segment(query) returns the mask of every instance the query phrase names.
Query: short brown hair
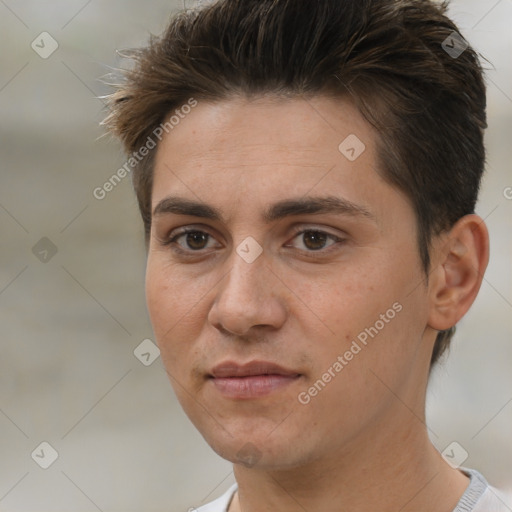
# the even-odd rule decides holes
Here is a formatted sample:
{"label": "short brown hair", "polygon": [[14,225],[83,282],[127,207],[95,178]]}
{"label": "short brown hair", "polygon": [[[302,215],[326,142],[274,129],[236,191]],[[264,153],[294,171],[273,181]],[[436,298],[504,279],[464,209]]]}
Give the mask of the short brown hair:
{"label": "short brown hair", "polygon": [[[123,82],[109,98],[110,112],[104,123],[123,143],[128,154],[137,151],[171,111],[190,100],[220,101],[239,95],[248,97],[266,94],[290,97],[309,97],[323,94],[335,97],[349,97],[379,133],[378,147],[380,170],[384,178],[408,195],[417,216],[419,251],[427,279],[430,267],[429,250],[432,237],[451,227],[460,217],[474,212],[485,158],[483,131],[486,127],[486,98],[481,66],[477,54],[459,35],[456,25],[446,16],[447,4],[426,0],[220,0],[201,9],[184,11],[175,16],[162,37],[151,37],[148,47],[129,52],[135,64],[125,75]],[[148,239],[151,225],[151,199],[154,150],[133,168],[133,181]],[[455,329],[438,332],[430,365],[436,362],[448,346]]]}

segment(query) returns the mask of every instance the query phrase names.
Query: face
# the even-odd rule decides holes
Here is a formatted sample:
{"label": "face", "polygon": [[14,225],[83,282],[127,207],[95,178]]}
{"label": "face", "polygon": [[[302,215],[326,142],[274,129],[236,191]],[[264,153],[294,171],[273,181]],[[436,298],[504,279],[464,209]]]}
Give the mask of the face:
{"label": "face", "polygon": [[157,151],[152,196],[153,215],[146,279],[147,305],[162,359],[176,394],[187,415],[215,451],[227,460],[270,468],[295,467],[348,450],[369,435],[383,436],[416,420],[410,409],[422,414],[430,353],[434,336],[426,327],[428,315],[427,297],[416,239],[416,220],[408,198],[381,178],[376,152],[376,135],[350,102],[319,97],[310,100],[266,98],[252,100],[234,99],[216,103],[201,102],[164,137]]}

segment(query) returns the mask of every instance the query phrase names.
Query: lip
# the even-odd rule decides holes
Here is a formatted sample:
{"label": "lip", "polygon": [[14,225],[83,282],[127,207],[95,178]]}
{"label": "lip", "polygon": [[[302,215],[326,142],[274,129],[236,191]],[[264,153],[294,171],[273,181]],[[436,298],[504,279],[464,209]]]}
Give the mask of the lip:
{"label": "lip", "polygon": [[246,399],[262,397],[283,389],[301,377],[300,373],[293,371],[271,362],[263,361],[252,361],[244,364],[240,364],[232,361],[226,361],[214,367],[208,376],[218,391],[224,396],[228,398],[239,399]]}
{"label": "lip", "polygon": [[275,363],[265,361],[255,360],[244,364],[240,364],[232,361],[226,361],[215,366],[211,371],[210,376],[214,378],[247,377],[251,376],[264,375],[296,376],[300,373],[280,366]]}

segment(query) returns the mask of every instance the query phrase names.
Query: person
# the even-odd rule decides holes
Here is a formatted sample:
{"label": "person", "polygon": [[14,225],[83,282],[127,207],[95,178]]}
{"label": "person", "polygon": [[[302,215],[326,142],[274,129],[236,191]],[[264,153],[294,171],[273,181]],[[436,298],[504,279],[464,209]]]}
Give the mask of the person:
{"label": "person", "polygon": [[183,410],[215,452],[233,463],[236,484],[217,500],[198,509],[203,512],[321,511],[510,511],[499,494],[477,470],[463,467],[464,447],[455,442],[441,455],[431,442],[425,419],[425,400],[430,371],[447,350],[458,321],[466,314],[478,293],[489,258],[488,230],[475,209],[485,156],[486,96],[480,59],[447,16],[447,4],[425,0],[222,0],[176,14],[165,33],[130,55],[135,61],[108,100],[109,112],[103,124],[122,141],[128,155],[148,246],[146,292],[149,314],[166,371]]}

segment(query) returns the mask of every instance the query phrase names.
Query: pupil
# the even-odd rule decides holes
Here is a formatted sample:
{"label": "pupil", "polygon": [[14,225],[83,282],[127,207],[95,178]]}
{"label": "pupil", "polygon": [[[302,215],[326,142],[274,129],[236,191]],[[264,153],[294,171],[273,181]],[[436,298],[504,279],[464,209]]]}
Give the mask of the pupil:
{"label": "pupil", "polygon": [[199,247],[194,243],[198,241],[199,241],[199,245],[201,245],[201,241],[205,243],[207,235],[206,233],[196,232],[191,232],[187,234],[187,243],[190,247],[198,249],[202,248],[201,246]]}
{"label": "pupil", "polygon": [[[306,231],[304,234],[305,245],[309,248],[315,250],[321,249],[322,247],[325,243],[326,239],[326,235],[318,232],[310,231]],[[320,246],[316,245],[315,247],[315,238],[318,242],[318,239],[320,239]],[[313,241],[313,247],[309,246],[309,241]]]}

